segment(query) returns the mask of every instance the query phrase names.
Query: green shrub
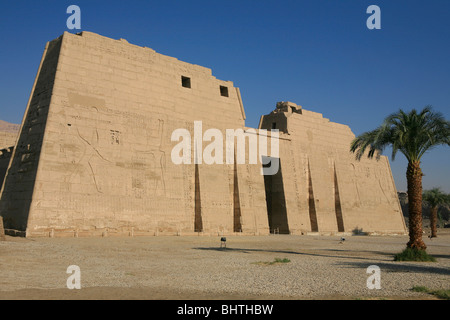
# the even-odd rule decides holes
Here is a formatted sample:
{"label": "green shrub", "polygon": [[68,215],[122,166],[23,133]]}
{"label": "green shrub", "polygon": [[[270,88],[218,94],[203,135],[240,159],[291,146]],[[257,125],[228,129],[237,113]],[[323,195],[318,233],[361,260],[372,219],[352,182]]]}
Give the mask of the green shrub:
{"label": "green shrub", "polygon": [[429,293],[429,289],[424,286],[414,286],[412,289],[413,291],[418,292],[422,292]]}
{"label": "green shrub", "polygon": [[275,258],[274,261],[276,263],[289,263],[290,261],[289,259],[285,258],[281,259],[279,258]]}
{"label": "green shrub", "polygon": [[400,253],[396,254],[394,257],[394,261],[412,261],[431,262],[436,262],[436,259],[430,255],[424,250],[414,249],[410,248],[406,248],[405,250]]}
{"label": "green shrub", "polygon": [[431,294],[441,299],[450,300],[450,289],[447,289],[431,290],[423,286],[415,286],[411,289],[416,292],[421,292]]}
{"label": "green shrub", "polygon": [[443,290],[438,290],[432,291],[432,295],[433,294],[439,298],[442,299],[450,300],[450,289],[444,290],[446,289],[441,289]]}

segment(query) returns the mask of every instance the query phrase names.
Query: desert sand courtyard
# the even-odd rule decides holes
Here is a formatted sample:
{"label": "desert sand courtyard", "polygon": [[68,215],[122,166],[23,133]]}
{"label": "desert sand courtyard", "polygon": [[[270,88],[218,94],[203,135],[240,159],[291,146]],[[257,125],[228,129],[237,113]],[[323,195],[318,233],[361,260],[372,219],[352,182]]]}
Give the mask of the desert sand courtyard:
{"label": "desert sand courtyard", "polygon": [[[32,239],[9,237],[0,243],[0,299],[91,299],[176,300],[229,300],[246,299],[250,300],[373,299],[438,299],[430,294],[411,291],[414,286],[424,286],[430,289],[450,289],[450,233],[448,229],[440,229],[438,238],[430,239],[424,235],[428,253],[437,258],[437,262],[393,262],[393,255],[403,250],[408,239],[406,236],[345,236],[345,241],[341,241],[341,236],[307,235],[303,236],[281,235],[259,236],[227,236],[226,248],[221,248],[221,236],[179,236],[86,238],[46,238]],[[73,264],[80,268],[81,289],[68,290],[66,282],[71,275],[67,273],[67,268]],[[370,276],[366,268],[374,264],[380,268],[381,289],[368,289],[367,280]],[[277,259],[284,259],[282,263],[270,263]]]}

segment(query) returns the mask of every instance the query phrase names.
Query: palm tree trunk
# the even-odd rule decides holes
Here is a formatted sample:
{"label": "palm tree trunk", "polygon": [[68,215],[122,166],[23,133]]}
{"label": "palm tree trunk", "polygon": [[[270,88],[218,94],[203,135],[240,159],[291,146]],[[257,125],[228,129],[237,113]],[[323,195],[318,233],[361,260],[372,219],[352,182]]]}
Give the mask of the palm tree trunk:
{"label": "palm tree trunk", "polygon": [[431,233],[431,237],[437,237],[437,214],[438,208],[439,207],[435,206],[431,208],[430,219]]}
{"label": "palm tree trunk", "polygon": [[409,161],[406,175],[407,179],[409,210],[409,242],[407,243],[407,247],[421,250],[425,250],[426,246],[422,239],[423,230],[422,229],[422,172],[420,166],[420,161],[415,161],[410,163]]}

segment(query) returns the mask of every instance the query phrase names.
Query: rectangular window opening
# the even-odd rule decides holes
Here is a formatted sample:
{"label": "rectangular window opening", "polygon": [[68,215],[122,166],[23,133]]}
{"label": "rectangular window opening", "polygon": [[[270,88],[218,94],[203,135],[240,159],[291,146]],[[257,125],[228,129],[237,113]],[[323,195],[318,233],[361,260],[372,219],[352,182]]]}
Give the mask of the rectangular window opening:
{"label": "rectangular window opening", "polygon": [[188,77],[183,76],[181,77],[182,85],[183,87],[187,88],[191,88],[191,79]]}
{"label": "rectangular window opening", "polygon": [[228,91],[228,87],[222,86],[220,86],[220,90],[221,96],[228,97],[229,97]]}

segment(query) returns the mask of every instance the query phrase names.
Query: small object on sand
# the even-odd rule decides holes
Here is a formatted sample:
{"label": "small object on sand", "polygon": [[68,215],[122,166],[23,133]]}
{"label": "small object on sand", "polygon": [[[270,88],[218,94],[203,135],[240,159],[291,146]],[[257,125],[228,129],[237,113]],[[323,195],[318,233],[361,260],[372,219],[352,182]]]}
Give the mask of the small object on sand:
{"label": "small object on sand", "polygon": [[226,248],[226,237],[222,237],[221,240],[221,248],[224,247]]}
{"label": "small object on sand", "polygon": [[342,236],[339,243],[342,244],[345,240],[344,236],[343,238]]}

